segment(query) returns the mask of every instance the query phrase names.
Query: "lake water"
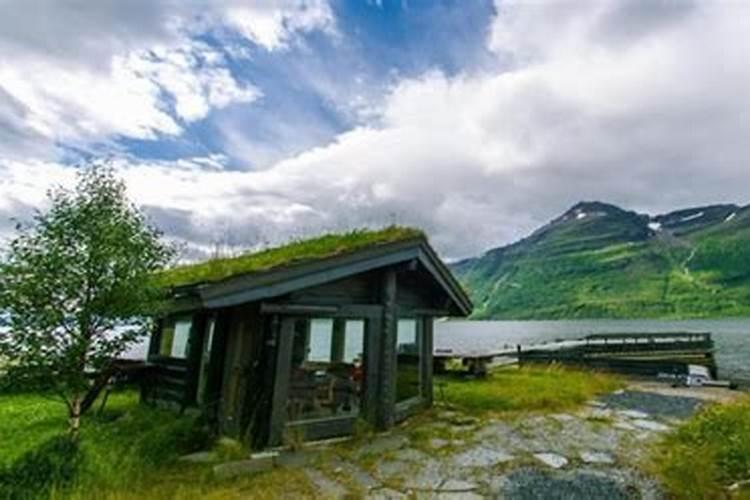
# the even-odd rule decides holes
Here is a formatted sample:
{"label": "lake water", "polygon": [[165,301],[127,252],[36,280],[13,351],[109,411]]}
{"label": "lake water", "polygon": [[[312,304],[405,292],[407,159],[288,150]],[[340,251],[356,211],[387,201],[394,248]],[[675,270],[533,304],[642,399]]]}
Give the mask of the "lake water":
{"label": "lake water", "polygon": [[439,321],[435,322],[435,349],[450,349],[456,352],[497,351],[512,349],[517,345],[525,347],[562,340],[572,340],[591,334],[627,333],[690,332],[712,332],[716,350],[715,354],[720,377],[750,381],[750,319],[727,319],[723,320],[691,320],[681,321],[659,320],[582,320],[560,321],[481,321],[459,320]]}
{"label": "lake water", "polygon": [[[453,320],[435,322],[435,349],[451,349],[455,352],[498,351],[515,348],[518,344],[525,347],[562,340],[573,340],[589,334],[624,333],[691,332],[712,332],[716,350],[716,359],[721,377],[750,382],[750,319],[727,319],[723,320],[698,320],[680,321],[658,320],[591,320],[569,321],[487,321]],[[130,350],[126,357],[142,359],[146,356],[148,342],[144,341]]]}

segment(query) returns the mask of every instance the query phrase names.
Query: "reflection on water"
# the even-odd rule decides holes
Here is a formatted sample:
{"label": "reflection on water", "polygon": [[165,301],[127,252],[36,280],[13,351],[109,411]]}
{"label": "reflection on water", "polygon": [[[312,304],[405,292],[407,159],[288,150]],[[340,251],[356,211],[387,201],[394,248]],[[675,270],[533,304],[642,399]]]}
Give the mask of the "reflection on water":
{"label": "reflection on water", "polygon": [[680,321],[658,320],[587,320],[565,321],[471,321],[465,320],[435,322],[435,349],[450,349],[456,352],[489,351],[493,352],[515,347],[517,345],[526,346],[559,340],[569,340],[592,334],[621,333],[696,332],[711,332],[716,348],[716,357],[720,377],[750,381],[750,319],[729,319],[725,320],[692,320]]}

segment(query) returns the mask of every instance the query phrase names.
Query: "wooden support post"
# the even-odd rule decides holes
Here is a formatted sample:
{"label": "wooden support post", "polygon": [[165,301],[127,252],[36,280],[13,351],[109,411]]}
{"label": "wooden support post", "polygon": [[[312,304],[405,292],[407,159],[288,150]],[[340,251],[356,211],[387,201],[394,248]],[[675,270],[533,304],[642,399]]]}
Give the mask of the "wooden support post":
{"label": "wooden support post", "polygon": [[216,312],[216,321],[214,329],[214,335],[209,356],[209,364],[207,373],[206,390],[204,405],[207,416],[219,426],[220,413],[222,397],[222,390],[224,374],[224,359],[226,351],[226,345],[230,323],[231,311],[228,309],[223,309]]}
{"label": "wooden support post", "polygon": [[396,372],[396,359],[397,311],[397,276],[395,270],[389,269],[384,272],[381,293],[381,299],[383,306],[383,315],[380,348],[380,402],[377,427],[381,429],[387,429],[393,426],[395,418]]}
{"label": "wooden support post", "polygon": [[382,311],[380,314],[367,320],[366,326],[365,343],[365,388],[364,413],[368,422],[375,427],[379,427],[380,410],[379,409],[382,404],[380,397],[380,378],[382,334]]}
{"label": "wooden support post", "polygon": [[277,334],[276,341],[276,366],[273,386],[272,407],[270,423],[269,445],[276,446],[282,444],[286,418],[286,412],[291,364],[292,345],[294,336],[294,318],[285,318],[281,323],[281,327],[276,329]]}
{"label": "wooden support post", "polygon": [[197,397],[198,383],[201,367],[201,361],[206,324],[206,314],[202,313],[193,314],[188,344],[187,367],[184,406],[191,406],[197,403]]}
{"label": "wooden support post", "polygon": [[331,362],[336,363],[342,362],[344,360],[345,352],[345,336],[346,320],[337,318],[333,320],[333,326],[331,342],[331,349],[330,358]]}
{"label": "wooden support post", "polygon": [[431,406],[433,402],[433,339],[433,317],[424,317],[420,322],[423,326],[423,347],[422,358],[423,362],[422,371],[423,376],[422,387],[422,396],[427,406]]}
{"label": "wooden support post", "polygon": [[148,352],[148,357],[154,357],[159,355],[161,340],[162,329],[164,324],[165,318],[160,318],[154,322],[153,329],[151,335]]}

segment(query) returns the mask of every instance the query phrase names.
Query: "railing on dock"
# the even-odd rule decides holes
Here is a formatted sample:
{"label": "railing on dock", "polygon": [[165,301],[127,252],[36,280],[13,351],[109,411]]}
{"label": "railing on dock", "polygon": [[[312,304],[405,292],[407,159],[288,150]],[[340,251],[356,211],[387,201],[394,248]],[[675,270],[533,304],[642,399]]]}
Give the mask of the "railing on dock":
{"label": "railing on dock", "polygon": [[449,364],[457,362],[473,375],[484,375],[490,366],[501,360],[511,360],[520,364],[535,363],[556,363],[581,366],[630,374],[655,375],[662,373],[676,374],[687,372],[687,365],[694,364],[707,366],[715,378],[717,372],[713,354],[714,344],[710,333],[680,332],[665,333],[626,333],[594,334],[575,339],[523,348],[519,346],[512,350],[456,352],[449,350],[436,350],[434,354],[435,369],[437,373],[447,371]]}
{"label": "railing on dock", "polygon": [[686,373],[689,364],[707,366],[715,378],[717,372],[713,353],[714,345],[710,333],[675,332],[673,333],[649,333],[597,334],[584,337],[578,345],[555,349],[533,349],[519,350],[518,355],[519,363],[556,363],[576,365],[631,374],[649,375]]}

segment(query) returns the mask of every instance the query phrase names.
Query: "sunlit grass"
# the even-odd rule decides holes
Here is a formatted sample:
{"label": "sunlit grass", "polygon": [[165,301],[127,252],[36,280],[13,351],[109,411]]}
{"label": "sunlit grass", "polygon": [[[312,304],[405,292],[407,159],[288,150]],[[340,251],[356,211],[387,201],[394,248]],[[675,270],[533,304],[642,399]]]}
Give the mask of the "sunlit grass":
{"label": "sunlit grass", "polygon": [[463,409],[471,411],[491,412],[536,411],[558,411],[575,407],[601,394],[613,391],[623,386],[623,381],[615,375],[579,370],[568,369],[555,365],[548,366],[529,366],[521,368],[504,368],[493,371],[486,379],[464,379],[445,377],[438,378],[436,382],[436,398]]}

